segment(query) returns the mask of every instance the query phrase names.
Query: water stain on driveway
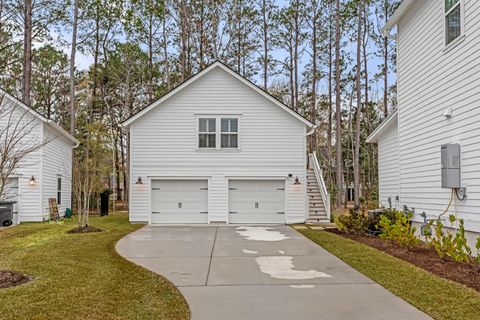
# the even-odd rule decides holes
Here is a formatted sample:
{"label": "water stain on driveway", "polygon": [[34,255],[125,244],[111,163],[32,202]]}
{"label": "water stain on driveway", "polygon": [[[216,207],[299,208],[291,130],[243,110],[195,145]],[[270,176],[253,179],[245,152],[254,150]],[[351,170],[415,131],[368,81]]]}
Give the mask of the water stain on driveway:
{"label": "water stain on driveway", "polygon": [[280,241],[290,239],[289,237],[272,227],[237,227],[236,232],[247,240],[258,241],[269,241],[267,242]]}
{"label": "water stain on driveway", "polygon": [[270,275],[270,277],[277,279],[296,280],[303,280],[319,278],[331,278],[332,276],[328,274],[314,270],[302,271],[294,269],[293,257],[285,256],[265,256],[256,258],[256,261],[260,268],[260,271]]}

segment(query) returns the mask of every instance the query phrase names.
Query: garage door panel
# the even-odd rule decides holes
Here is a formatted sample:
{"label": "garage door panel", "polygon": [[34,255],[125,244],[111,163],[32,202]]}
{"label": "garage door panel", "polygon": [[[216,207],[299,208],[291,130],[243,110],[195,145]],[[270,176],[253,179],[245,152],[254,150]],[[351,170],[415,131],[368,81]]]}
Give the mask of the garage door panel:
{"label": "garage door panel", "polygon": [[229,223],[285,223],[285,180],[230,180],[229,185]]}
{"label": "garage door panel", "polygon": [[152,183],[152,223],[208,223],[208,180],[154,180]]}

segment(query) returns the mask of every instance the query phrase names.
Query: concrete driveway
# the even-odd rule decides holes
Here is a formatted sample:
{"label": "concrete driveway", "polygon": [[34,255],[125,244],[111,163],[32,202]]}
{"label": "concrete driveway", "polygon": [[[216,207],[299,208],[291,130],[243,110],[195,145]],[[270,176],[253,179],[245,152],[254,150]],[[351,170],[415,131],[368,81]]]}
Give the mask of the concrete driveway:
{"label": "concrete driveway", "polygon": [[412,306],[375,283],[288,226],[210,226],[147,226],[121,239],[117,245],[117,251],[127,259],[167,278],[178,287],[190,306],[193,320],[238,319],[258,320],[281,319],[356,319],[416,319],[431,319]]}

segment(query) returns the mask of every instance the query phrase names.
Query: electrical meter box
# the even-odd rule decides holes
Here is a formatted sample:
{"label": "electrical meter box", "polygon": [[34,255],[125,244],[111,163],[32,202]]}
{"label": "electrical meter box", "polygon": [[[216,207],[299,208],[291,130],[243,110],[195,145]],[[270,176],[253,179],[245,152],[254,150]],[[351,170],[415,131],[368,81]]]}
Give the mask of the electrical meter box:
{"label": "electrical meter box", "polygon": [[461,165],[460,161],[461,157],[461,149],[459,144],[445,144],[441,146],[441,176],[442,188],[448,188],[455,189],[460,188],[461,184]]}

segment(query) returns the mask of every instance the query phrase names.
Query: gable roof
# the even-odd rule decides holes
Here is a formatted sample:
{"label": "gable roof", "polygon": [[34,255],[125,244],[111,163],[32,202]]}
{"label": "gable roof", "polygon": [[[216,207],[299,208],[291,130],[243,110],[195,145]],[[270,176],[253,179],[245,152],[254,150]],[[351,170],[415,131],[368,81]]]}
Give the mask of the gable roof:
{"label": "gable roof", "polygon": [[20,106],[36,118],[43,122],[47,125],[52,129],[60,134],[75,145],[75,148],[79,143],[79,141],[54,121],[45,117],[40,113],[18,99],[8,93],[4,90],[0,88],[0,96],[4,96],[17,106]]}
{"label": "gable roof", "polygon": [[274,103],[274,104],[288,113],[293,117],[300,121],[309,127],[315,126],[312,122],[277,99],[267,92],[239,74],[218,60],[205,68],[170,91],[157,100],[152,103],[126,120],[120,125],[123,127],[127,127],[132,123],[146,114],[188,86],[213,70],[219,68],[223,70],[234,77],[238,80],[264,97],[268,100]]}
{"label": "gable roof", "polygon": [[385,26],[382,28],[382,32],[385,36],[389,36],[389,34],[392,28],[397,24],[400,19],[406,12],[414,3],[417,0],[403,0],[399,7],[397,9],[387,22]]}
{"label": "gable roof", "polygon": [[386,129],[389,128],[391,124],[398,120],[398,109],[392,113],[374,130],[367,138],[366,142],[369,143],[375,143],[377,142],[379,137],[383,134]]}

